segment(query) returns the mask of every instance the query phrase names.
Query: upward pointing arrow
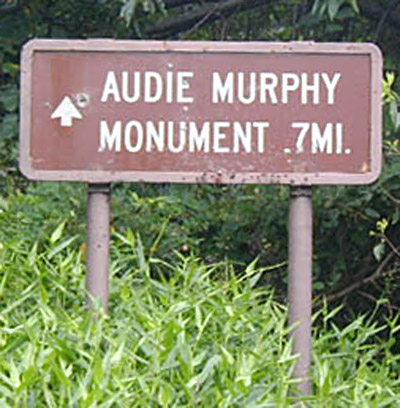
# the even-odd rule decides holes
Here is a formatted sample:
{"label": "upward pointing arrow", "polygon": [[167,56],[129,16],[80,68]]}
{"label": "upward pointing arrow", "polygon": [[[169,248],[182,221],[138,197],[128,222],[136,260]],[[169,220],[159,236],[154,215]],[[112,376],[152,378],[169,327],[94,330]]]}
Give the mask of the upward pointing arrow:
{"label": "upward pointing arrow", "polygon": [[60,123],[62,127],[71,127],[73,124],[73,119],[82,119],[83,117],[82,115],[71,101],[70,97],[65,96],[62,101],[54,111],[51,116],[52,119],[60,118],[61,119]]}

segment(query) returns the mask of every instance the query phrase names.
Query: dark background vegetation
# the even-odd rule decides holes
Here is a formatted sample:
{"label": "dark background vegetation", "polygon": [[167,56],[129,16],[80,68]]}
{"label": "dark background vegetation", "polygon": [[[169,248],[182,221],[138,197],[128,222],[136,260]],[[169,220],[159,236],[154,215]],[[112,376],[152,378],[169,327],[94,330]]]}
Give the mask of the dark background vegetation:
{"label": "dark background vegetation", "polygon": [[[85,222],[85,187],[81,184],[33,183],[23,179],[18,170],[18,146],[19,56],[22,45],[30,38],[76,38],[107,37],[125,39],[146,39],[240,41],[289,41],[294,40],[374,42],[381,48],[384,56],[384,168],[380,180],[371,186],[349,186],[313,187],[313,198],[315,214],[314,295],[316,306],[326,297],[331,304],[344,303],[344,308],[337,319],[345,321],[374,307],[376,300],[383,297],[389,300],[384,306],[386,314],[391,315],[400,307],[399,292],[400,250],[399,220],[400,186],[398,88],[398,73],[400,61],[400,0],[181,0],[0,0],[0,206],[15,208],[4,240],[17,239],[17,235],[40,243],[61,221],[66,220],[66,228],[79,236],[75,245],[83,245]],[[113,188],[112,225],[114,233],[124,232],[128,229],[141,236],[147,255],[171,260],[175,251],[187,254],[192,253],[210,263],[226,259],[234,261],[239,274],[243,265],[258,257],[258,266],[282,265],[264,276],[263,284],[272,284],[280,297],[284,300],[286,288],[288,186],[240,186],[115,184]]]}

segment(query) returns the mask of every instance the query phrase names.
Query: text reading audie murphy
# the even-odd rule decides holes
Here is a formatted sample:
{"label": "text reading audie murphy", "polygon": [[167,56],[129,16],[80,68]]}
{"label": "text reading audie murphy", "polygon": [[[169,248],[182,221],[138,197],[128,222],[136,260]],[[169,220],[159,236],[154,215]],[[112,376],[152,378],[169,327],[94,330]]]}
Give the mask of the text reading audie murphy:
{"label": "text reading audie murphy", "polygon": [[[268,135],[273,129],[273,120],[242,121],[236,120],[151,120],[151,108],[149,108],[149,119],[111,120],[99,120],[99,152],[111,151],[116,152],[126,151],[132,153],[157,151],[175,153],[187,152],[192,153],[198,152],[215,154],[264,153],[268,145]],[[322,72],[306,73],[284,72],[279,74],[271,72],[229,72],[222,74],[218,72],[211,72],[208,84],[204,84],[204,92],[210,99],[211,106],[222,104],[229,106],[247,106],[258,104],[263,106],[288,105],[295,99],[301,106],[310,105],[328,106],[335,104],[341,79],[341,72]],[[183,112],[188,112],[190,105],[197,103],[191,88],[196,79],[194,72],[188,71],[167,72],[163,74],[155,71],[125,71],[119,72],[107,71],[101,93],[101,103],[132,104],[144,103],[150,107],[158,102],[180,105]],[[344,147],[344,124],[340,122],[330,122],[322,124],[314,122],[293,121],[290,125],[290,131],[295,133],[295,147],[284,149],[284,154],[299,154],[303,153],[316,154],[339,155],[351,153],[351,149]]]}

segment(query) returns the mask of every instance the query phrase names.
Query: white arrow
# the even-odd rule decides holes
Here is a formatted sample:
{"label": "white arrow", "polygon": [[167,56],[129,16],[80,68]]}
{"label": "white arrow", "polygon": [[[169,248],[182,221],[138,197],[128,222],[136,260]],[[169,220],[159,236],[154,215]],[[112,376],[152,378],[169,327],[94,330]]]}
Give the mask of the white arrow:
{"label": "white arrow", "polygon": [[73,124],[73,119],[82,119],[83,117],[81,113],[77,109],[68,96],[65,96],[62,101],[54,111],[51,116],[52,119],[60,118],[61,119],[60,123],[62,127],[71,127]]}

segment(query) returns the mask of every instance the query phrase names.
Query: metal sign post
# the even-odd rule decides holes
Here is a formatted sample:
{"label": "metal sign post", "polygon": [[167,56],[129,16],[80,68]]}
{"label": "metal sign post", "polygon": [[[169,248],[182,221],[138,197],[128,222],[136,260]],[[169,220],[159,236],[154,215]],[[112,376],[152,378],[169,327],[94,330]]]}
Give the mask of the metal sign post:
{"label": "metal sign post", "polygon": [[301,395],[311,395],[311,382],[309,376],[311,360],[312,337],[311,332],[311,317],[312,309],[311,305],[312,287],[312,208],[311,187],[292,187],[290,198],[289,221],[289,283],[288,287],[289,307],[289,322],[290,326],[294,326],[291,336],[293,341],[293,353],[298,355],[293,374],[294,378],[301,380],[298,386],[299,391]]}
{"label": "metal sign post", "polygon": [[110,220],[110,184],[88,184],[88,191],[87,214],[87,244],[86,255],[87,265],[86,286],[89,297],[88,302],[91,307],[93,302],[99,300],[105,312],[108,308],[109,282],[108,273],[109,262]]}

